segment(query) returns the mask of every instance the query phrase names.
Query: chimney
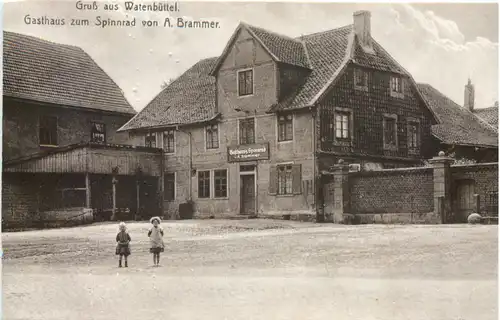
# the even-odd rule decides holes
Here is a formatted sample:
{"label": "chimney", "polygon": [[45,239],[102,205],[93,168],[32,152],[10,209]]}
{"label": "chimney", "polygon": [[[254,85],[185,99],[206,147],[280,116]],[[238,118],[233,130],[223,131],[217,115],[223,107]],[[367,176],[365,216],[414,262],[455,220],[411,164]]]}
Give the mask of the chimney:
{"label": "chimney", "polygon": [[371,33],[371,15],[370,11],[361,10],[363,11],[357,11],[353,13],[354,30],[355,34],[358,39],[359,43],[365,52],[374,53],[372,42]]}
{"label": "chimney", "polygon": [[474,97],[475,91],[474,86],[471,82],[471,81],[470,77],[468,80],[468,83],[469,84],[465,85],[464,96],[464,108],[465,108],[472,112],[474,109]]}

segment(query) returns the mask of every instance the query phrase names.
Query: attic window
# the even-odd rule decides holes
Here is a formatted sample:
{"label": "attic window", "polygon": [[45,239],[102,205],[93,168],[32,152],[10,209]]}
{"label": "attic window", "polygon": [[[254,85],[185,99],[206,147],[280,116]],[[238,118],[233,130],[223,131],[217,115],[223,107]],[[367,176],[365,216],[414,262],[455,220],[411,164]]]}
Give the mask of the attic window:
{"label": "attic window", "polygon": [[354,74],[354,80],[355,88],[359,90],[367,91],[368,89],[368,73],[365,71],[361,69],[355,69]]}
{"label": "attic window", "polygon": [[403,80],[401,77],[397,76],[391,76],[390,85],[391,96],[399,98],[404,98],[403,84]]}

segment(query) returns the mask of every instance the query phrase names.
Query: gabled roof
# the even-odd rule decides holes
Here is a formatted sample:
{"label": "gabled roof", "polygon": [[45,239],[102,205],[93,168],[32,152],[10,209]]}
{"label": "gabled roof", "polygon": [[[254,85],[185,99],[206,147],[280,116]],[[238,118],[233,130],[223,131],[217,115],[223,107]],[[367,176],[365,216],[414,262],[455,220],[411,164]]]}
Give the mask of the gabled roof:
{"label": "gabled roof", "polygon": [[482,121],[467,109],[462,107],[440,92],[429,84],[419,83],[417,86],[427,104],[437,117],[438,124],[433,125],[431,129],[434,136],[438,138],[442,143],[453,145],[464,145],[490,147],[498,147],[498,135],[493,128]]}
{"label": "gabled roof", "polygon": [[136,113],[124,96],[121,90],[116,84],[94,61],[88,54],[78,47],[46,41],[35,37],[11,32],[3,31],[3,95],[8,97],[24,99],[47,103],[74,107],[132,114]]}
{"label": "gabled roof", "polygon": [[498,116],[499,110],[498,105],[496,102],[495,106],[491,107],[478,109],[474,109],[473,112],[476,116],[480,118],[487,123],[497,129],[498,129]]}
{"label": "gabled roof", "polygon": [[236,29],[227,44],[223,52],[214,66],[210,73],[214,75],[229,52],[234,41],[242,29],[247,30],[262,46],[272,57],[274,61],[304,68],[310,68],[310,64],[304,43],[297,39],[285,36],[254,26],[242,22]]}
{"label": "gabled roof", "polygon": [[142,128],[152,128],[202,122],[210,119],[216,117],[215,94],[216,96],[215,83],[215,78],[209,75],[210,71],[216,63],[217,58],[208,58],[197,63],[165,88],[140,112],[119,129],[118,131],[132,130]]}
{"label": "gabled roof", "polygon": [[[240,30],[245,29],[264,47],[277,63],[296,66],[304,69],[304,83],[294,92],[290,94],[277,104],[269,107],[272,112],[282,110],[291,110],[314,106],[323,96],[333,84],[349,63],[353,63],[363,66],[406,75],[413,81],[413,85],[416,86],[410,74],[403,69],[380,45],[373,40],[374,53],[366,53],[360,46],[354,34],[353,24],[335,29],[302,36],[297,38],[292,38],[274,33],[261,28],[241,23],[228,42],[221,56],[210,61],[212,67],[207,73],[205,68],[199,68],[198,65],[207,63],[207,60],[203,60],[186,72],[192,75],[183,74],[173,85],[182,87],[189,96],[197,96],[199,101],[203,101],[203,105],[189,97],[180,97],[181,93],[175,90],[162,91],[144,110],[120,130],[127,130],[199,122],[209,120],[215,116],[211,108],[214,108],[216,91],[214,75],[229,51]],[[197,91],[192,86],[201,81],[204,85],[202,91]],[[171,100],[179,104],[173,110]],[[199,96],[204,91],[210,93],[205,96]],[[194,76],[195,71],[199,73]],[[211,85],[211,90],[207,89]]]}

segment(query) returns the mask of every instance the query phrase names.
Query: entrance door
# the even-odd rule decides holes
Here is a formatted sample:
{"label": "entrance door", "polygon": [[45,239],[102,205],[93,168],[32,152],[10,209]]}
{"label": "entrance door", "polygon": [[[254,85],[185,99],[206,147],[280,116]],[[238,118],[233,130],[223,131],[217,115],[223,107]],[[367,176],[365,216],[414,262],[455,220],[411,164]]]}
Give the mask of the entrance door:
{"label": "entrance door", "polygon": [[240,177],[241,181],[240,186],[240,213],[243,214],[249,214],[247,215],[255,214],[255,177],[254,173],[249,175],[241,175]]}
{"label": "entrance door", "polygon": [[456,207],[458,220],[462,222],[466,222],[468,217],[474,210],[474,198],[475,188],[473,180],[461,180],[457,182],[456,197]]}

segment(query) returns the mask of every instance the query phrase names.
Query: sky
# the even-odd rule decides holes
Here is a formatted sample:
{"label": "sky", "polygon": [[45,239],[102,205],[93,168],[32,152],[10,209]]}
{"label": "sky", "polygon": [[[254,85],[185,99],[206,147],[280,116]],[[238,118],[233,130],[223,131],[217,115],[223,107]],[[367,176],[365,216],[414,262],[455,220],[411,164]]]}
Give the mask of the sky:
{"label": "sky", "polygon": [[[56,42],[79,46],[87,52],[113,79],[120,86],[129,102],[138,111],[147,105],[160,91],[163,82],[177,77],[201,59],[220,55],[233,32],[241,21],[289,36],[295,36],[322,31],[351,24],[353,11],[362,10],[371,10],[372,36],[419,82],[429,83],[459,104],[463,104],[465,84],[470,76],[476,89],[476,108],[491,107],[498,98],[498,7],[497,3],[477,4],[451,3],[444,4],[426,3],[411,4],[407,3],[375,4],[371,3],[334,3],[196,2],[179,2],[180,11],[175,13],[125,12],[123,2],[109,1],[120,5],[119,11],[104,11],[104,2],[97,2],[100,7],[97,11],[81,11],[76,8],[76,1],[69,0],[4,1],[3,26],[5,30],[31,35]],[[94,22],[96,16],[115,19],[130,19],[134,17],[139,21],[150,19],[161,21],[160,27],[150,28],[139,26],[127,28],[89,26],[85,27],[32,25],[24,22],[26,14],[32,17],[65,18],[87,18]],[[217,29],[186,29],[164,28],[162,23],[166,17],[192,19],[211,19],[219,22],[221,27]]]}

